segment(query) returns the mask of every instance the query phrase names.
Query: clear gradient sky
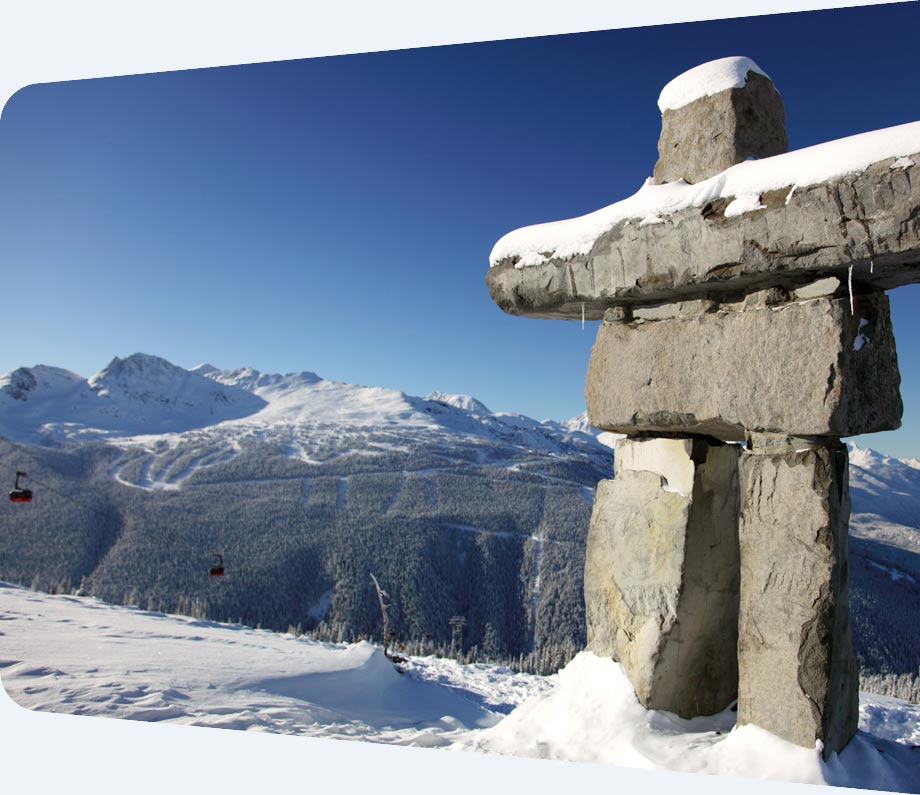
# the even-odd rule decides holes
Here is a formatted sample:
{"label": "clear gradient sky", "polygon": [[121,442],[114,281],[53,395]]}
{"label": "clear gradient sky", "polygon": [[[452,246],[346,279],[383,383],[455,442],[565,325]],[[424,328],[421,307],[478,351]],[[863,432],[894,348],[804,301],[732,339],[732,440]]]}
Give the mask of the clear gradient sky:
{"label": "clear gradient sky", "polygon": [[[586,213],[634,193],[653,169],[660,123],[656,97],[666,81],[696,64],[730,55],[749,55],[772,77],[785,102],[791,148],[920,119],[916,61],[917,3],[795,14],[32,86],[11,98],[0,117],[0,266],[4,279],[0,372],[44,362],[91,376],[115,355],[150,352],[187,367],[206,361],[222,368],[249,366],[273,372],[312,370],[326,378],[392,387],[420,396],[436,389],[473,394],[491,408],[562,420],[583,411],[583,378],[596,324],[508,317],[491,302],[484,280],[492,244],[511,228]],[[903,429],[856,440],[895,456],[920,456],[920,286],[891,292],[905,406]]]}

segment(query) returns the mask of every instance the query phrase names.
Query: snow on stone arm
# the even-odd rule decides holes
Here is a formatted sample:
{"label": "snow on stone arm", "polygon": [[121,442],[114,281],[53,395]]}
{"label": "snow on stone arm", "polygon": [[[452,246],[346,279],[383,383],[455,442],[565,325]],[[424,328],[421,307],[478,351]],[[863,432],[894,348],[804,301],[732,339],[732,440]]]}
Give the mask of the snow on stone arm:
{"label": "snow on stone arm", "polygon": [[[850,136],[768,158],[740,163],[700,183],[692,184],[680,181],[658,185],[653,184],[651,178],[632,196],[586,215],[570,219],[525,227],[506,234],[494,246],[489,258],[491,267],[508,258],[515,258],[517,268],[540,265],[551,259],[564,260],[588,253],[600,236],[618,224],[631,222],[654,216],[664,217],[691,207],[702,207],[710,201],[746,196],[758,196],[773,190],[807,187],[863,171],[873,164],[889,158],[903,159],[920,152],[920,121]],[[747,211],[756,209],[752,202],[744,205]]]}

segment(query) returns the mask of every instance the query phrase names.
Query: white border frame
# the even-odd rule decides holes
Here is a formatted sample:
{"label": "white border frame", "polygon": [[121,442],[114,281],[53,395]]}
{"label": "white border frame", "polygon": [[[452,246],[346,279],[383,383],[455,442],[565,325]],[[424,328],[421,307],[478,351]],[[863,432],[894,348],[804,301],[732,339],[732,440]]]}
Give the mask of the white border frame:
{"label": "white border frame", "polygon": [[[258,3],[164,0],[129,3],[106,0],[63,2],[12,0],[0,10],[0,107],[20,88],[36,83],[435,45],[878,4],[840,0],[699,0],[691,6],[676,0],[650,0],[625,7],[585,0],[550,1],[471,0],[449,6],[429,0],[345,0],[334,5],[274,0]],[[675,789],[693,795],[745,792],[791,795],[802,791],[799,785],[494,756],[140,722],[34,712],[17,706],[0,686],[0,779],[6,792],[165,793],[169,790],[253,794],[263,791],[433,790],[438,794],[492,792],[562,793],[596,789],[663,795]]]}

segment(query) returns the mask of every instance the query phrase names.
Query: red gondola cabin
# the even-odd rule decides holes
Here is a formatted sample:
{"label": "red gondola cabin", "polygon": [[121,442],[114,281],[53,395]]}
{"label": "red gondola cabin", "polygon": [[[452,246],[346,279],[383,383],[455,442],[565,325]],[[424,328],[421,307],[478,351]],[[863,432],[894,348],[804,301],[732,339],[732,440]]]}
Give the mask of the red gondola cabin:
{"label": "red gondola cabin", "polygon": [[224,574],[224,568],[222,559],[222,555],[218,554],[217,556],[218,560],[217,564],[212,566],[210,569],[210,577],[222,577]]}
{"label": "red gondola cabin", "polygon": [[19,483],[20,477],[28,477],[26,473],[18,471],[16,473],[16,478],[13,490],[10,491],[9,498],[11,502],[20,503],[27,503],[32,501],[32,492],[30,489],[22,488]]}

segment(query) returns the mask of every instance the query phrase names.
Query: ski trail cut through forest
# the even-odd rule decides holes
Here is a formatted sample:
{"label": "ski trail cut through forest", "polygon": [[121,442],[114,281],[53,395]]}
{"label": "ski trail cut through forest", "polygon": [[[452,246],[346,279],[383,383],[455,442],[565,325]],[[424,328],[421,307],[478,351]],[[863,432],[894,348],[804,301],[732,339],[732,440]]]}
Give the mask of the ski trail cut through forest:
{"label": "ski trail cut through forest", "polygon": [[437,488],[434,478],[424,477],[423,481],[425,489],[428,494],[431,501],[431,507],[433,511],[438,508],[438,499]]}
{"label": "ski trail cut through forest", "polygon": [[520,540],[526,539],[528,537],[518,533],[507,531],[492,531],[486,530],[472,526],[453,523],[444,523],[444,527],[461,532],[500,538],[504,538]]}
{"label": "ski trail cut through forest", "polygon": [[159,481],[161,488],[168,489],[176,489],[196,471],[200,468],[208,466],[215,462],[221,455],[220,451],[210,451],[201,455],[193,457],[178,473],[173,473],[172,466],[168,468],[163,476]]}
{"label": "ski trail cut through forest", "polygon": [[408,475],[407,471],[403,470],[401,474],[400,480],[394,491],[394,494],[392,499],[384,512],[385,515],[391,515],[393,512],[401,497],[407,481]]}
{"label": "ski trail cut through forest", "polygon": [[542,491],[542,496],[540,513],[534,533],[531,537],[534,543],[533,556],[532,581],[530,607],[530,621],[532,633],[531,642],[531,650],[535,649],[535,644],[537,628],[537,610],[540,592],[542,549],[544,531],[543,522],[546,511],[546,504],[548,488],[544,485]]}

